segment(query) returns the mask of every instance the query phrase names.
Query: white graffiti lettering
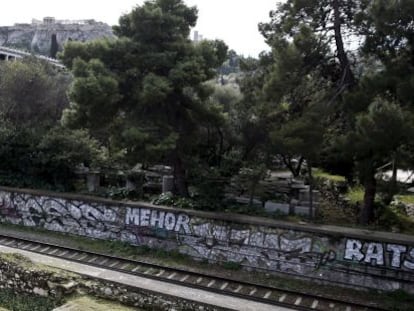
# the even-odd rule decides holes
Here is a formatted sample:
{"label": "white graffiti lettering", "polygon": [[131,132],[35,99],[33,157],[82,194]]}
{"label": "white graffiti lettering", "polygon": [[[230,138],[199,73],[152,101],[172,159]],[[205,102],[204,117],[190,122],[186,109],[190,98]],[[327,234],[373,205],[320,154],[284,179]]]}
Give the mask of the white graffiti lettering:
{"label": "white graffiti lettering", "polygon": [[363,253],[361,251],[362,247],[362,243],[360,241],[356,240],[347,240],[346,245],[344,258],[348,260],[352,260],[356,259],[357,261],[361,261],[364,257]]}
{"label": "white graffiti lettering", "polygon": [[407,247],[402,245],[390,244],[388,244],[387,246],[387,250],[389,253],[390,251],[392,256],[391,261],[391,266],[395,268],[401,268],[401,255],[407,251]]}
{"label": "white graffiti lettering", "polygon": [[148,227],[152,227],[156,228],[163,229],[170,231],[180,232],[182,230],[186,234],[190,234],[191,230],[189,225],[190,219],[189,215],[182,214],[166,213],[162,211],[153,210],[145,208],[129,208],[129,206],[126,210],[125,223],[127,226]]}
{"label": "white graffiti lettering", "polygon": [[[403,266],[408,269],[414,270],[414,261],[413,261],[409,261],[408,259],[404,261]],[[412,248],[410,252],[410,257],[414,260],[414,248]]]}
{"label": "white graffiti lettering", "polygon": [[380,243],[369,243],[367,249],[364,261],[367,263],[370,263],[378,265],[384,265],[384,252],[383,245]]}
{"label": "white graffiti lettering", "polygon": [[[414,248],[411,248],[408,254],[407,253],[408,247],[403,245],[391,244],[387,244],[376,242],[363,242],[353,239],[347,239],[345,248],[344,259],[354,261],[363,262],[375,266],[390,266],[394,268],[401,268],[401,262],[403,262],[402,266],[407,269],[414,270]],[[388,251],[389,255],[385,255]]]}

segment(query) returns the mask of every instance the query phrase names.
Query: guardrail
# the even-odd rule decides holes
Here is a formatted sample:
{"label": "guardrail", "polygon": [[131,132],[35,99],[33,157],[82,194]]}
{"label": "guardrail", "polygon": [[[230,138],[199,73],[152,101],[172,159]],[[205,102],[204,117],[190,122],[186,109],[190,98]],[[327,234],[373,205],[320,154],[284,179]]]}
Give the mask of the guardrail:
{"label": "guardrail", "polygon": [[5,54],[16,58],[20,58],[32,56],[35,56],[36,58],[44,60],[59,68],[65,68],[65,66],[59,61],[55,59],[41,55],[38,55],[34,54],[24,51],[7,47],[3,46],[0,46],[0,54]]}

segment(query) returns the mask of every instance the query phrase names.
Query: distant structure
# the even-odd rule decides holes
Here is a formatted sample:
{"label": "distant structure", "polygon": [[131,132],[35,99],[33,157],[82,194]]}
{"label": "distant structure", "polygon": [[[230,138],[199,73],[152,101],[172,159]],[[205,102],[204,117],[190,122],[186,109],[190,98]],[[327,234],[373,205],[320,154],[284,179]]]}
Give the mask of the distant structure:
{"label": "distant structure", "polygon": [[[50,16],[46,16],[42,20],[32,19],[31,23],[16,23],[12,26],[8,26],[0,27],[0,46],[12,48],[22,51],[26,51],[30,53],[39,54],[46,56],[55,56],[57,53],[50,53],[55,51],[57,42],[57,50],[62,51],[64,44],[68,41],[77,41],[84,42],[104,38],[113,38],[115,37],[112,31],[112,27],[107,24],[90,19],[80,20],[60,20]],[[54,42],[55,48],[51,49],[52,42]]]}
{"label": "distant structure", "polygon": [[193,34],[193,42],[197,43],[203,40],[203,37],[196,29]]}
{"label": "distant structure", "polygon": [[[77,20],[58,20],[54,17],[45,17],[44,16],[43,21],[35,19],[32,19],[32,23],[31,24],[35,26],[44,25],[51,25],[55,24],[62,25],[90,25],[99,24],[103,24],[105,23],[98,22],[93,19]],[[23,24],[15,24],[15,26],[21,25]]]}
{"label": "distant structure", "polygon": [[[0,46],[0,60],[7,61],[14,61],[14,60],[26,57],[33,56],[30,53],[18,50]],[[59,69],[65,69],[65,67],[60,61],[40,55],[36,55],[37,58],[46,61]]]}

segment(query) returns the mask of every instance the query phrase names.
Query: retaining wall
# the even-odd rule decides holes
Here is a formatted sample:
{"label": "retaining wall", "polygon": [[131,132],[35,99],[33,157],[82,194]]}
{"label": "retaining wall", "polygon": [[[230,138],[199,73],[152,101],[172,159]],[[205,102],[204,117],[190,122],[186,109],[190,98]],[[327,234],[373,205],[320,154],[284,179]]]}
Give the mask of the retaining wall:
{"label": "retaining wall", "polygon": [[126,305],[145,309],[146,310],[158,310],[162,311],[173,310],[193,310],[216,311],[225,311],[228,309],[206,305],[191,300],[184,299],[133,287],[114,282],[110,282],[97,279],[91,279],[87,277],[48,267],[34,264],[28,259],[23,256],[15,254],[10,255],[0,256],[0,290],[5,288],[10,289],[18,293],[27,293],[51,298],[56,300],[57,302],[75,293],[84,295],[85,294],[92,296],[120,302]]}
{"label": "retaining wall", "polygon": [[344,285],[358,286],[386,290],[403,289],[414,294],[414,236],[330,226],[303,225],[235,214],[222,214],[169,208],[140,203],[127,203],[76,195],[0,187],[0,222],[7,222],[101,239],[119,240],[135,245],[147,245],[154,248],[176,250],[197,259],[202,259],[214,262],[236,262],[247,268],[273,273],[287,273],[297,277],[333,282]]}

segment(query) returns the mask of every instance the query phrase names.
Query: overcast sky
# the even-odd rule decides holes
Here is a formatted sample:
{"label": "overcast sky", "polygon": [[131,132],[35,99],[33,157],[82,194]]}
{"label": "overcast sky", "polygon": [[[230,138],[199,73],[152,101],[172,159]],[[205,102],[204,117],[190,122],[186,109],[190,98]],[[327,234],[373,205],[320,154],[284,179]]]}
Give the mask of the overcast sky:
{"label": "overcast sky", "polygon": [[[269,21],[269,11],[275,8],[278,0],[184,0],[190,6],[196,5],[199,10],[199,19],[196,28],[205,38],[212,39],[218,38],[223,40],[233,49],[246,56],[257,56],[260,51],[268,49],[258,31],[257,23]],[[46,16],[52,16],[58,19],[92,19],[105,22],[111,25],[117,24],[119,16],[124,13],[128,13],[134,6],[142,4],[144,0],[73,0],[69,1],[45,0],[13,0],[3,3],[0,13],[0,25],[7,26],[16,23],[30,23],[32,18],[41,19]]]}

